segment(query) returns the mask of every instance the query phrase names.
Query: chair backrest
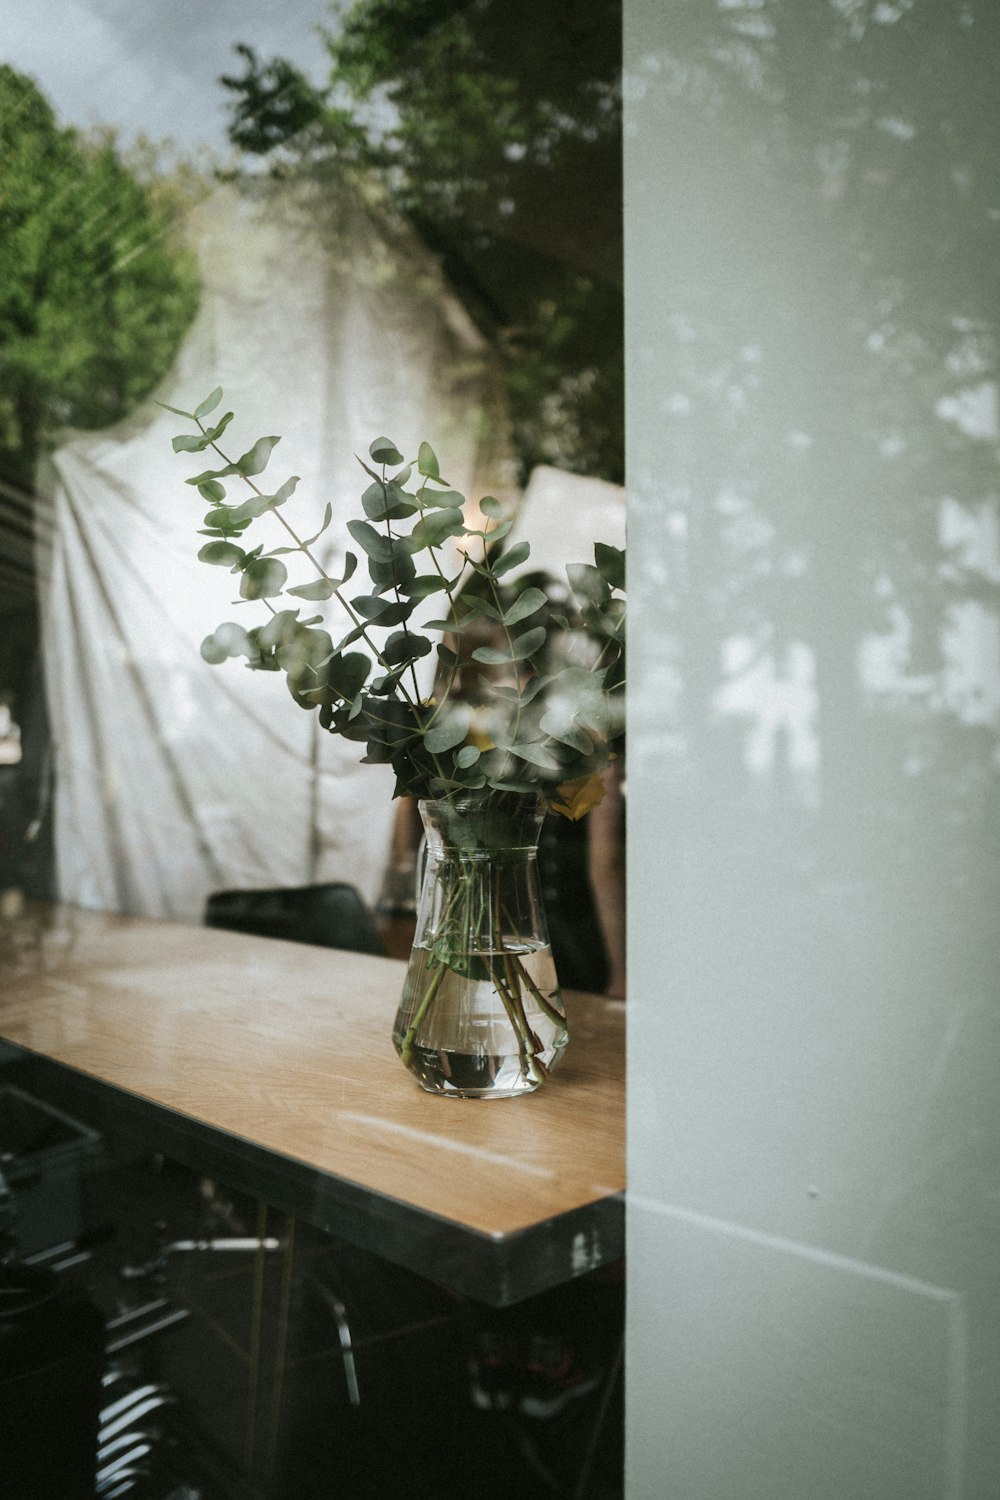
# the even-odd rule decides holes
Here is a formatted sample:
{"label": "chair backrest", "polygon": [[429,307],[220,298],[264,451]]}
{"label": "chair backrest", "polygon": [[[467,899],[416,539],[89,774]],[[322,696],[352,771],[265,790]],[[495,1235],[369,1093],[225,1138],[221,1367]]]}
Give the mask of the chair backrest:
{"label": "chair backrest", "polygon": [[385,949],[372,916],[355,887],[347,883],[334,882],[291,888],[229,890],[213,893],[207,900],[204,919],[207,926],[358,952],[385,955]]}

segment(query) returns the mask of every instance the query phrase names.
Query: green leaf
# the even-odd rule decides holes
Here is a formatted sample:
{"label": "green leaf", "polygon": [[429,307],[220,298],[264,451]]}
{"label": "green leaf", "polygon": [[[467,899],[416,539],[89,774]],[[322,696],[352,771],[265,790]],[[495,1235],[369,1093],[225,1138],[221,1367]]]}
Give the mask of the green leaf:
{"label": "green leaf", "polygon": [[228,652],[217,642],[214,634],[206,637],[201,643],[200,654],[205,661],[212,665],[218,665],[228,659]]}
{"label": "green leaf", "polygon": [[477,678],[486,698],[494,696],[506,702],[517,704],[526,701],[519,690],[515,687],[509,687],[503,684],[494,682],[483,674],[477,674]]}
{"label": "green leaf", "polygon": [[436,648],[438,658],[443,665],[449,668],[456,666],[458,661],[457,654],[450,648],[442,643],[439,643]]}
{"label": "green leaf", "polygon": [[271,597],[282,593],[287,577],[287,568],[278,560],[273,558],[257,557],[244,570],[240,587],[240,595],[247,600]]}
{"label": "green leaf", "polygon": [[472,660],[485,664],[498,665],[511,663],[513,659],[510,652],[487,646],[475,648],[471,654]]}
{"label": "green leaf", "polygon": [[611,590],[607,582],[595,566],[588,564],[571,564],[565,569],[572,591],[579,599],[592,604],[603,609],[611,600]]}
{"label": "green leaf", "polygon": [[535,654],[544,645],[547,635],[545,627],[540,626],[526,632],[515,639],[513,643],[514,650],[512,655],[514,660],[523,660]]}
{"label": "green leaf", "polygon": [[395,466],[404,462],[404,457],[392,441],[383,436],[374,440],[369,449],[370,455],[375,462],[391,466]]}
{"label": "green leaf", "polygon": [[596,543],[594,549],[595,563],[599,572],[611,588],[624,589],[626,581],[625,564],[625,551],[607,544]]}
{"label": "green leaf", "polygon": [[465,529],[464,516],[459,508],[449,508],[435,510],[422,516],[413,527],[408,540],[411,552],[417,552],[426,547],[439,547],[446,539],[463,533]]}
{"label": "green leaf", "polygon": [[324,600],[330,598],[336,590],[333,582],[326,578],[320,578],[310,583],[289,588],[285,591],[290,595],[312,601]]}
{"label": "green leaf", "polygon": [[480,509],[483,514],[493,519],[501,520],[504,514],[502,505],[495,497],[489,496],[481,498],[480,505]]}
{"label": "green leaf", "polygon": [[476,745],[463,745],[456,753],[454,757],[455,763],[459,768],[465,769],[473,765],[479,760],[481,752]]}
{"label": "green leaf", "polygon": [[547,770],[559,772],[562,768],[561,763],[557,760],[539,743],[523,743],[509,746],[510,751],[519,758]]}
{"label": "green leaf", "polygon": [[354,539],[370,558],[377,562],[388,563],[393,560],[393,543],[391,539],[379,532],[366,521],[352,520],[347,523],[347,529]]}
{"label": "green leaf", "polygon": [[369,576],[380,592],[391,588],[404,590],[415,574],[415,565],[404,540],[393,542],[392,556],[390,562],[381,562],[374,558],[369,558]]}
{"label": "green leaf", "polygon": [[552,676],[537,675],[533,677],[521,692],[521,702],[526,705],[533,701],[538,694],[548,689],[556,678]]}
{"label": "green leaf", "polygon": [[426,442],[421,442],[419,448],[417,466],[419,473],[425,477],[439,481],[441,477],[438,460],[432,447]]}
{"label": "green leaf", "polygon": [[432,649],[432,642],[423,635],[407,631],[397,631],[388,637],[381,651],[382,658],[390,667],[403,665],[429,654]]}
{"label": "green leaf", "polygon": [[293,475],[273,495],[255,495],[233,507],[231,514],[234,521],[239,522],[255,518],[284,504],[293,492],[299,481],[299,476]]}
{"label": "green leaf", "polygon": [[348,645],[363,637],[365,628],[363,624],[354,627],[338,642],[337,651],[341,651]]}
{"label": "green leaf", "polygon": [[524,794],[538,793],[537,783],[529,781],[519,781],[508,778],[491,777],[487,779],[491,788],[500,791],[509,791]]}
{"label": "green leaf", "polygon": [[572,716],[567,716],[557,709],[545,713],[539,722],[539,728],[547,735],[583,755],[589,755],[593,750],[593,741],[573,720]]}
{"label": "green leaf", "polygon": [[351,652],[344,654],[337,654],[327,663],[324,675],[325,681],[345,699],[354,699],[367,680],[372,664],[368,656],[360,652]]}
{"label": "green leaf", "polygon": [[298,628],[298,618],[299,612],[297,608],[278,611],[261,627],[255,632],[259,645],[266,650],[272,650],[291,637],[294,630]]}
{"label": "green leaf", "polygon": [[[424,629],[442,631],[454,635],[459,635],[470,630],[479,630],[478,619],[470,613],[459,619],[435,619],[424,622]],[[509,656],[505,656],[504,660],[510,660]]]}
{"label": "green leaf", "polygon": [[406,594],[415,601],[424,599],[434,593],[451,587],[458,579],[449,580],[438,574],[425,574],[414,577],[406,587]]}
{"label": "green leaf", "polygon": [[185,434],[176,436],[172,440],[172,448],[175,453],[184,452],[198,452],[204,450],[209,444],[211,440],[207,435],[202,434],[190,435]]}
{"label": "green leaf", "polygon": [[507,535],[513,527],[513,520],[508,520],[489,530],[468,528],[467,535],[481,537],[491,542],[499,541]]}
{"label": "green leaf", "polygon": [[245,518],[238,519],[234,518],[234,508],[219,503],[206,513],[203,519],[205,526],[216,532],[225,535],[232,533],[240,533],[250,524],[249,519]]}
{"label": "green leaf", "polygon": [[530,556],[530,545],[526,540],[516,544],[507,551],[495,562],[488,566],[495,577],[500,577],[524,562]]}
{"label": "green leaf", "polygon": [[198,485],[199,492],[204,499],[217,504],[225,501],[226,493],[224,485],[213,479]]}
{"label": "green leaf", "polygon": [[[331,501],[326,503],[322,522],[317,532],[302,543],[303,547],[311,547],[328,528],[332,519],[333,509]],[[347,553],[345,559],[350,558],[352,563],[345,574],[345,579],[353,572],[357,561],[352,554]]]}
{"label": "green leaf", "polygon": [[226,477],[237,472],[235,465],[230,465],[225,468],[217,470],[206,470],[185,480],[186,484],[200,488],[206,482]]}
{"label": "green leaf", "polygon": [[405,493],[396,481],[390,481],[383,485],[380,480],[367,488],[362,497],[362,505],[368,518],[375,521],[402,519],[412,515],[419,509],[416,501]]}
{"label": "green leaf", "polygon": [[377,595],[358,596],[351,600],[351,605],[359,615],[368,620],[383,626],[398,625],[411,616],[414,607],[413,603],[401,601],[396,602]]}
{"label": "green leaf", "polygon": [[462,704],[448,705],[447,711],[424,733],[424,744],[429,753],[434,754],[442,753],[463,742],[468,734],[471,712],[468,705]]}
{"label": "green leaf", "polygon": [[280,436],[266,436],[257,440],[253,447],[240,457],[232,467],[232,471],[240,473],[245,477],[252,477],[262,472],[266,467],[274,448],[280,440]]}
{"label": "green leaf", "polygon": [[[392,671],[372,680],[370,687],[373,694],[389,698],[393,694],[409,662],[405,661],[396,666]],[[417,735],[413,731],[407,738],[414,739]]]}
{"label": "green leaf", "polygon": [[175,407],[160,401],[156,401],[156,404],[165,410],[174,414],[188,419],[195,420],[195,414]]}
{"label": "green leaf", "polygon": [[502,623],[503,617],[501,612],[490,600],[472,595],[467,601],[468,607],[468,615],[484,616],[497,623]]}
{"label": "green leaf", "polygon": [[215,565],[234,568],[242,564],[246,555],[243,549],[230,542],[224,540],[209,542],[198,551],[198,559],[203,562]]}
{"label": "green leaf", "polygon": [[194,419],[199,419],[214,410],[222,400],[223,391],[221,387],[216,387],[198,406],[193,414]]}
{"label": "green leaf", "polygon": [[234,418],[234,413],[231,411],[224,415],[218,424],[206,431],[205,435],[209,443],[215,443],[224,432]]}
{"label": "green leaf", "polygon": [[506,650],[485,646],[477,648],[471,653],[472,659],[480,663],[497,665],[525,660],[535,654],[545,642],[547,635],[546,629],[540,626],[528,631],[513,640],[511,649]]}
{"label": "green leaf", "polygon": [[502,616],[503,623],[510,626],[519,622],[534,614],[548,603],[546,594],[539,588],[533,587],[524,590],[519,596],[515,602]]}
{"label": "green leaf", "polygon": [[213,639],[229,658],[240,655],[251,656],[258,654],[256,646],[252,643],[248,634],[243,627],[234,622],[225,622],[216,628]]}
{"label": "green leaf", "polygon": [[465,503],[465,497],[453,489],[447,489],[440,491],[428,491],[422,487],[419,493],[421,503],[428,508],[461,508]]}

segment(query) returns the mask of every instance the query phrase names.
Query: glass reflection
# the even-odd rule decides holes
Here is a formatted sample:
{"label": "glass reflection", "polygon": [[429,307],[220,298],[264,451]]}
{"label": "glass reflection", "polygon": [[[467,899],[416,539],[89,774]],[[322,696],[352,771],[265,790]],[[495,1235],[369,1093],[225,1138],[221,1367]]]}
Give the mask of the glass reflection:
{"label": "glass reflection", "polygon": [[[633,570],[632,923],[659,934],[632,951],[634,1304],[646,1309],[655,1268],[674,1294],[661,1318],[632,1324],[635,1495],[656,1494],[656,1474],[677,1470],[685,1495],[991,1495],[1000,1464],[989,1416],[999,1385],[993,1195],[1000,1127],[985,1057],[996,1057],[997,761],[997,290],[993,267],[1000,214],[995,66],[999,20],[993,7],[775,0],[661,7],[637,0],[626,8],[630,540]],[[718,1450],[717,1431],[736,1428],[742,1467]],[[920,1398],[906,1384],[910,1367],[924,1376]],[[664,1347],[674,1356],[653,1398]]]}

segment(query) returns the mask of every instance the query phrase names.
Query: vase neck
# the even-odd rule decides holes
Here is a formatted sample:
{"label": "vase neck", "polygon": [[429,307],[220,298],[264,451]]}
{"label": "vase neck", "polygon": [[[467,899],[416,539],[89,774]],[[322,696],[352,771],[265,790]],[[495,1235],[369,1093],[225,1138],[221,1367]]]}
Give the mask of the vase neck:
{"label": "vase neck", "polygon": [[453,856],[483,857],[520,855],[527,856],[536,852],[546,806],[543,797],[508,793],[496,793],[489,797],[469,797],[420,801],[419,808],[430,850]]}

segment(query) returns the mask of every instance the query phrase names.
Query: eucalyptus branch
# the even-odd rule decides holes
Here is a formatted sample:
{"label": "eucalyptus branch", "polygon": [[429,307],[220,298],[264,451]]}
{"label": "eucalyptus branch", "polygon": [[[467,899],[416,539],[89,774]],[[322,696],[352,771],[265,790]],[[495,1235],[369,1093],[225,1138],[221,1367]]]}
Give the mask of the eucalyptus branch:
{"label": "eucalyptus branch", "polygon": [[[323,728],[367,746],[364,759],[393,765],[397,793],[433,798],[544,790],[551,806],[577,817],[594,804],[597,777],[610,753],[608,704],[622,693],[623,648],[623,625],[624,553],[596,543],[593,564],[569,564],[570,585],[583,604],[581,629],[603,632],[601,617],[609,607],[617,617],[590,667],[550,662],[557,639],[536,614],[553,603],[542,588],[512,589],[503,579],[530,556],[528,541],[474,561],[469,549],[475,539],[492,535],[467,523],[464,498],[447,485],[431,447],[425,442],[411,464],[388,438],[375,439],[362,466],[374,482],[362,497],[363,517],[348,518],[347,529],[367,557],[369,591],[351,601],[343,591],[358,562],[351,552],[341,578],[333,578],[312,548],[332,521],[331,503],[315,536],[304,538],[280,510],[299,481],[290,477],[271,495],[258,482],[278,438],[260,438],[242,458],[232,461],[219,441],[234,415],[229,411],[214,426],[203,420],[223,399],[218,388],[192,413],[169,408],[194,425],[195,432],[173,438],[174,452],[211,452],[222,464],[188,480],[212,507],[204,520],[202,560],[241,573],[240,599],[263,599],[270,622],[249,632],[222,625],[201,644],[204,659],[216,665],[235,655],[248,655],[249,665],[285,670],[292,695],[302,708],[320,707]],[[462,699],[461,672],[469,660],[512,670],[510,681],[496,682],[490,710],[502,720],[490,730],[500,746],[484,748]],[[285,592],[300,599],[335,600],[351,626],[337,644],[322,624],[325,610],[311,620],[275,602]],[[248,526],[271,510],[292,544],[269,551],[241,544]],[[433,630],[456,644],[445,649],[439,637],[435,699],[422,701],[417,663],[434,649]],[[497,646],[462,647],[477,614],[498,622]],[[295,551],[316,570],[311,581],[291,587],[280,554]],[[446,617],[419,626],[412,617],[419,601],[440,593],[447,602]],[[487,582],[481,598],[466,602],[462,586],[470,567]],[[449,572],[443,553],[448,538],[464,538],[462,563]],[[479,503],[488,524],[504,519],[499,501],[485,496]],[[254,498],[228,504],[225,482],[239,480]],[[426,552],[425,574],[418,576],[416,558]],[[494,529],[500,541],[512,524],[505,521]],[[411,490],[406,487],[415,468],[421,479]],[[526,632],[516,626],[534,616]]]}
{"label": "eucalyptus branch", "polygon": [[[420,691],[416,673],[416,666],[415,659],[410,660],[410,669],[415,699],[418,704],[420,700]],[[386,464],[383,462],[381,484],[386,504],[386,509],[388,512],[388,483],[386,477]],[[390,518],[387,513],[385,520],[386,534],[390,543],[396,539],[393,534]],[[398,583],[394,583],[392,587],[394,596],[397,604],[401,603]],[[402,628],[406,637],[410,636],[408,619],[403,619]]]}
{"label": "eucalyptus branch", "polygon": [[[390,664],[386,662],[374,641],[368,636],[366,627],[323,566],[297,535],[287,519],[276,510],[271,512],[285,528],[297,548],[312,564],[323,579],[331,585],[332,595],[344,609],[352,622],[352,626],[360,631],[360,635],[380,666],[388,673],[392,670]],[[264,498],[264,493],[249,476],[241,474],[241,478],[258,497]],[[223,452],[216,442],[212,441],[210,445],[228,467],[234,462]],[[411,701],[400,680],[399,685],[404,698],[412,709],[417,713],[417,705]],[[200,419],[196,419],[203,434],[207,431]]]}

